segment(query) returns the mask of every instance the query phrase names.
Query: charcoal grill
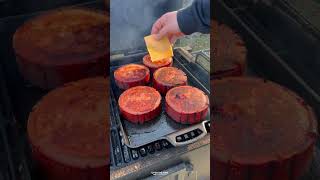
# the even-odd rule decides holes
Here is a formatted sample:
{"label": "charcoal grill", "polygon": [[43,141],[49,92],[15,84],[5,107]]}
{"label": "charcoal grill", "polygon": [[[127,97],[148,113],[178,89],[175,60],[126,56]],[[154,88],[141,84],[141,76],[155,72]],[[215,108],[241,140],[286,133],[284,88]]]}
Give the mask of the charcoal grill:
{"label": "charcoal grill", "polygon": [[[218,0],[213,2],[214,11],[213,12],[213,18],[228,25],[242,36],[248,49],[248,76],[256,76],[274,81],[296,92],[308,102],[314,109],[319,120],[320,115],[319,111],[320,107],[318,73],[320,56],[319,55],[320,39],[319,32],[314,26],[298,13],[290,3],[286,0],[276,1],[271,1],[274,3],[265,3],[265,1],[235,0]],[[319,154],[319,142],[318,144],[313,162],[309,172],[301,179],[310,180],[315,180],[320,178]]]}

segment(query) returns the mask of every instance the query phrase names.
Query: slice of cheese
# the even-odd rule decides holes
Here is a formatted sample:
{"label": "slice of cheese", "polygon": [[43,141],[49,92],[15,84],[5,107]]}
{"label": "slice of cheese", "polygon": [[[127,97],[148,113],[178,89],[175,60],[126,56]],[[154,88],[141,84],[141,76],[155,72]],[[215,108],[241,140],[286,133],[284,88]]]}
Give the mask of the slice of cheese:
{"label": "slice of cheese", "polygon": [[163,59],[172,57],[173,55],[172,45],[167,37],[165,37],[157,41],[154,37],[155,36],[152,35],[144,37],[147,48],[151,58],[151,61],[155,62]]}

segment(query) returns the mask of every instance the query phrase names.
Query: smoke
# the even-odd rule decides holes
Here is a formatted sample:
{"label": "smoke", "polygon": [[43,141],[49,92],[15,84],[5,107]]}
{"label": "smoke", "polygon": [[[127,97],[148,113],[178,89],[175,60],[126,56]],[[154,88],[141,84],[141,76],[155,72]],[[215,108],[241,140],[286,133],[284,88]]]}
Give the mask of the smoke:
{"label": "smoke", "polygon": [[182,5],[181,0],[117,0],[110,0],[110,15],[111,19],[110,26],[110,48],[111,52],[115,51],[124,50],[132,50],[143,49],[145,48],[144,37],[150,34],[152,25],[161,15],[167,12],[179,9]]}

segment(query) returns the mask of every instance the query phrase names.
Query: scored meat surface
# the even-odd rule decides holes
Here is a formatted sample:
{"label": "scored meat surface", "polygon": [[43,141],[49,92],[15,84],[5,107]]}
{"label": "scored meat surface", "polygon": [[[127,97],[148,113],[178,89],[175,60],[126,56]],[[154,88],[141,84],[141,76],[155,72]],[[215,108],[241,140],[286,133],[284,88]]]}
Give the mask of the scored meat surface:
{"label": "scored meat surface", "polygon": [[153,80],[153,84],[154,88],[158,90],[161,94],[165,95],[169,89],[170,89],[177,86],[186,85],[187,83],[187,77],[185,73],[181,70],[177,68],[173,67],[164,67],[159,69],[154,73]]}
{"label": "scored meat surface", "polygon": [[211,69],[213,73],[212,74],[215,79],[230,76],[239,76],[244,74],[246,68],[246,62],[247,50],[243,41],[239,35],[238,35],[231,29],[227,26],[216,21],[212,20],[211,23],[212,27],[211,32],[211,47],[213,50],[213,61]]}
{"label": "scored meat surface", "polygon": [[29,116],[28,123],[28,134],[34,156],[43,172],[52,179],[58,179],[65,180],[69,179],[74,180],[82,179],[89,180],[101,180],[109,178],[109,128],[108,87],[108,79],[101,77],[91,78],[69,83],[62,87],[51,91],[36,104]]}
{"label": "scored meat surface", "polygon": [[151,74],[152,74],[158,69],[164,67],[168,67],[172,66],[173,62],[172,58],[168,58],[164,59],[154,62],[152,62],[149,54],[148,54],[143,57],[143,64],[150,69]]}
{"label": "scored meat surface", "polygon": [[152,87],[144,86],[137,86],[124,91],[120,96],[118,102],[120,108],[120,112],[123,117],[127,120],[133,123],[138,123],[142,124],[143,123],[151,120],[157,117],[161,112],[161,97],[160,93],[153,88]]}
{"label": "scored meat surface", "polygon": [[175,121],[179,123],[186,124],[192,124],[200,122],[207,116],[209,105],[209,101],[208,97],[204,92],[197,88],[190,86],[180,86],[172,88],[168,91],[165,98],[166,104],[166,111],[169,116]]}
{"label": "scored meat surface", "polygon": [[212,176],[213,180],[236,180],[240,179],[245,180],[296,180],[303,174],[308,167],[312,158],[314,146],[318,135],[315,116],[311,108],[299,97],[294,93],[287,89],[271,82],[256,78],[247,78],[236,77],[213,81],[213,94],[212,111],[211,115],[213,132],[212,136],[211,163]]}
{"label": "scored meat surface", "polygon": [[109,17],[104,13],[88,9],[76,8],[66,8],[48,12],[34,18],[26,22],[18,28],[13,37],[13,45],[17,59],[22,75],[34,85],[38,86],[45,89],[50,89],[62,85],[67,82],[78,80],[83,78],[106,74],[106,68],[109,62],[108,37],[108,31]]}
{"label": "scored meat surface", "polygon": [[114,72],[114,75],[115,81],[117,85],[120,89],[128,89],[135,86],[139,86],[146,85],[148,82],[149,84],[150,76],[150,72],[148,68],[143,65],[135,64],[128,64],[120,67]]}

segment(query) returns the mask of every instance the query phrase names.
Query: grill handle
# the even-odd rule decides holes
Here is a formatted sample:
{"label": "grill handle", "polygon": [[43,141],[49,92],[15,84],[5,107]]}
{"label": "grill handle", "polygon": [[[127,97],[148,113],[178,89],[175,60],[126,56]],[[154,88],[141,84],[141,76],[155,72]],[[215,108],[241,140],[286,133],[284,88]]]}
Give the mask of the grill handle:
{"label": "grill handle", "polygon": [[175,49],[189,62],[195,62],[195,59],[191,53],[186,50],[186,49],[182,47],[179,47]]}

